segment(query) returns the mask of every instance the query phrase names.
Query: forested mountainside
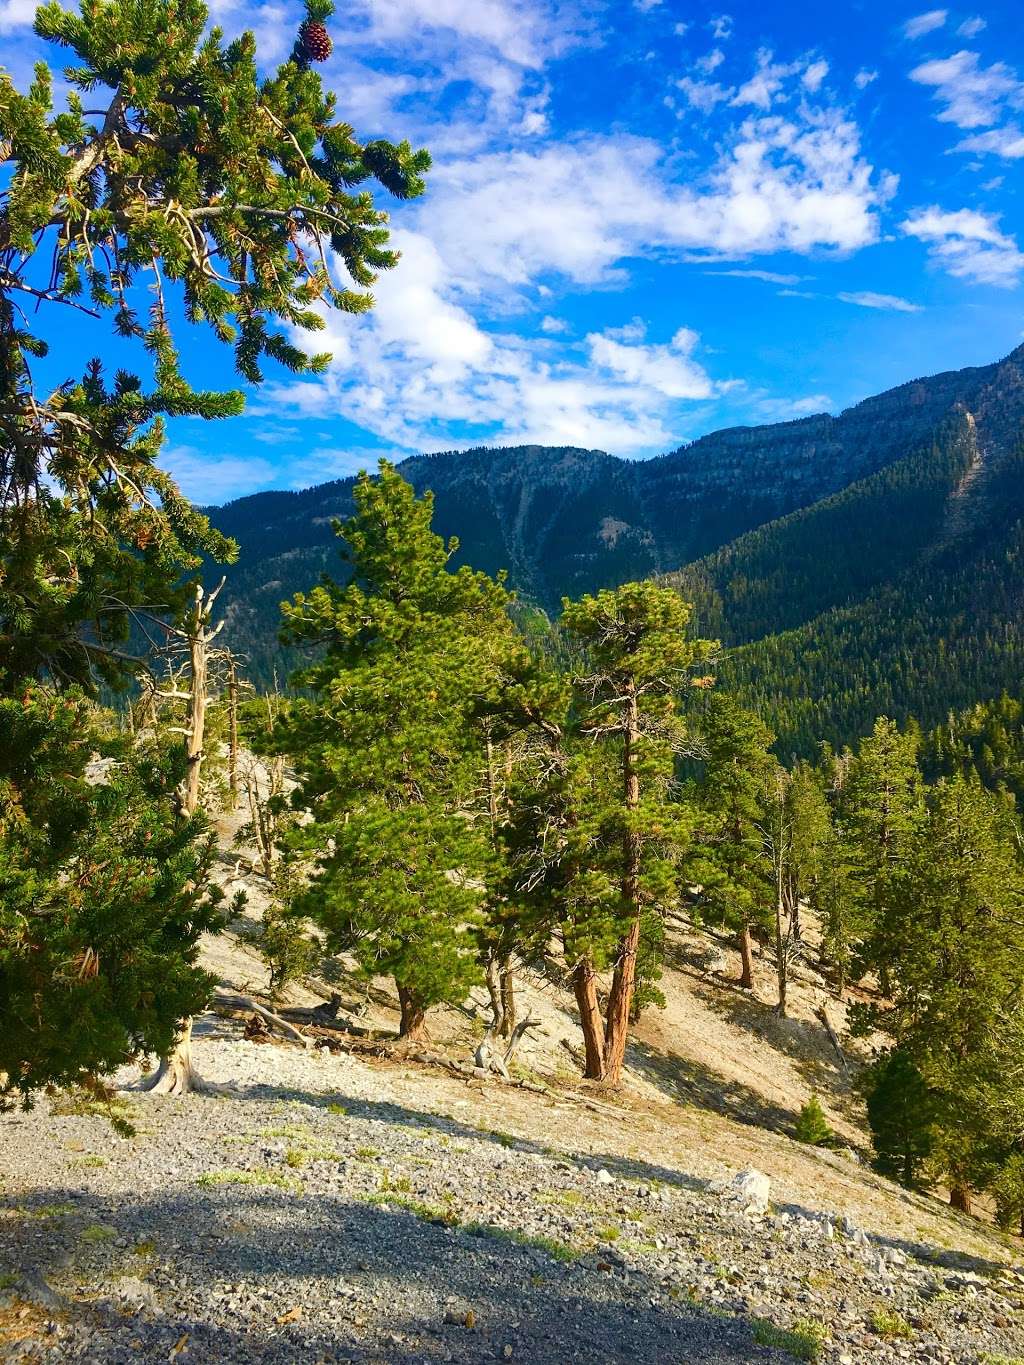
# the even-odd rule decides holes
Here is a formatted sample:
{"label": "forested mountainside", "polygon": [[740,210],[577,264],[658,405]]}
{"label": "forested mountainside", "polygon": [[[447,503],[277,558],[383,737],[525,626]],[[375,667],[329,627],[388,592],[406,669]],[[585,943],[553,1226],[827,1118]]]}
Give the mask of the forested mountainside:
{"label": "forested mountainside", "polygon": [[[669,574],[695,600],[701,629],[739,648],[725,669],[775,725],[783,748],[802,751],[823,736],[840,743],[860,733],[880,711],[936,724],[948,710],[1015,686],[1020,661],[1023,493],[1017,452],[1024,418],[1024,347],[1001,362],[912,381],[840,414],[717,432],[650,462],[630,463],[599,451],[534,446],[414,457],[400,467],[417,491],[434,490],[436,528],[460,539],[459,560],[492,573],[504,567],[522,598],[553,611],[561,598],[653,574]],[[214,524],[241,544],[241,558],[230,574],[229,639],[248,654],[255,677],[268,677],[280,601],[316,581],[321,572],[343,573],[330,521],[351,511],[352,479],[297,492],[256,494],[213,511]]]}

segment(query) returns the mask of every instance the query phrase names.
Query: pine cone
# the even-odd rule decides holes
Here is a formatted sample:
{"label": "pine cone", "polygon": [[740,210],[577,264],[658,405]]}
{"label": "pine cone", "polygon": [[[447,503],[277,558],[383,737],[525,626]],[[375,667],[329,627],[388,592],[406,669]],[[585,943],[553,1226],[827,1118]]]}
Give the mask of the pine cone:
{"label": "pine cone", "polygon": [[308,62],[324,62],[329,58],[333,49],[333,44],[324,24],[318,21],[307,20],[302,23],[299,30],[299,47],[302,55]]}

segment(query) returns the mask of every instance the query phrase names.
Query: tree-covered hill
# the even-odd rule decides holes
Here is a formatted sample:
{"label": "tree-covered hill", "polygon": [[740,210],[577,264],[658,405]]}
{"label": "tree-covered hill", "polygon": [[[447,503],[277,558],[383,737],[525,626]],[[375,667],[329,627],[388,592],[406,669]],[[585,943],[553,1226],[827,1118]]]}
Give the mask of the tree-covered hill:
{"label": "tree-covered hill", "polygon": [[[1024,347],[999,363],[916,380],[832,416],[714,433],[655,460],[635,464],[598,451],[533,446],[416,456],[400,467],[417,491],[434,490],[436,528],[460,539],[458,560],[491,573],[504,568],[521,598],[553,612],[561,598],[651,575],[670,574],[695,601],[702,630],[742,649],[725,666],[779,730],[783,747],[802,748],[822,737],[851,739],[881,711],[937,723],[949,710],[1015,686],[1021,594],[1019,441],[1024,420]],[[229,640],[250,657],[253,678],[265,682],[280,660],[274,644],[281,601],[339,563],[331,520],[351,513],[353,480],[341,480],[298,492],[259,493],[213,510],[213,523],[242,546],[226,595]]]}

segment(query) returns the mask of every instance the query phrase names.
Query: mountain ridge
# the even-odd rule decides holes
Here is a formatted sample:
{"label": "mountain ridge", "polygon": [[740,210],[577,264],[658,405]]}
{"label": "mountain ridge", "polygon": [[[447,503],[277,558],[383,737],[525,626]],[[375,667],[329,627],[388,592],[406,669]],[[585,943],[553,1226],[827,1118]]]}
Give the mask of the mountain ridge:
{"label": "mountain ridge", "polygon": [[[696,601],[698,627],[739,648],[738,676],[749,666],[748,695],[764,703],[787,742],[794,739],[782,717],[790,702],[763,687],[763,672],[783,657],[758,644],[802,629],[837,644],[841,612],[876,611],[888,591],[907,619],[919,618],[925,602],[943,600],[921,628],[929,640],[956,626],[964,599],[966,563],[989,584],[991,602],[1017,602],[1015,540],[1021,485],[1013,460],[1024,429],[1024,345],[997,362],[908,381],[841,412],[713,432],[646,462],[579,447],[482,447],[410,457],[398,467],[419,492],[434,491],[436,530],[460,540],[456,561],[493,573],[504,569],[521,597],[554,613],[561,599],[638,578],[668,575]],[[331,522],[350,511],[354,478],[297,491],[256,493],[210,511],[215,524],[242,544],[240,563],[232,569],[227,638],[251,653],[256,679],[267,680],[270,664],[257,643],[275,631],[280,601],[316,582],[324,571],[343,575]],[[906,681],[893,709],[910,712],[920,691],[905,669]],[[830,714],[823,733],[842,739],[845,721]],[[1005,682],[1005,660],[991,671],[991,697]],[[876,627],[854,630],[861,651]],[[798,688],[801,663],[784,651]],[[994,630],[984,601],[977,618]],[[874,664],[862,659],[857,666],[867,678]],[[985,691],[985,670],[970,669]],[[1000,497],[1010,518],[996,516]],[[957,705],[984,698],[957,695]],[[841,693],[858,692],[856,678]],[[894,700],[882,687],[879,701]]]}

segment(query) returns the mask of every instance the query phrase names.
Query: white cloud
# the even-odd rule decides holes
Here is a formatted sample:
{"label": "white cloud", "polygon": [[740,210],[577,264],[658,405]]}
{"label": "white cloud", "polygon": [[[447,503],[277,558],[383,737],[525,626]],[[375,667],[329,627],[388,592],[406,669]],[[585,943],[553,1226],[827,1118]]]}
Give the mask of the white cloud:
{"label": "white cloud", "polygon": [[947,58],[925,62],[910,72],[912,81],[934,88],[934,98],[944,106],[936,116],[939,121],[952,123],[963,129],[983,127],[997,122],[1002,104],[1010,96],[1020,96],[1022,88],[1015,72],[1001,61],[987,68],[981,67],[977,53],[961,50]]}
{"label": "white cloud", "polygon": [[633,385],[645,385],[667,398],[693,400],[711,398],[714,390],[706,371],[692,359],[699,339],[698,334],[684,327],[678,331],[667,345],[625,344],[606,333],[588,335],[586,339],[592,363]]}
{"label": "white cloud", "polygon": [[584,285],[623,283],[623,261],[664,249],[734,258],[776,251],[853,250],[878,240],[878,209],[895,191],[892,177],[878,176],[861,154],[857,127],[835,110],[821,110],[798,122],[773,117],[744,119],[707,172],[684,183],[669,182],[658,145],[648,139],[622,136],[488,154],[438,166],[421,218],[465,298],[502,292],[508,305],[508,289],[535,288],[550,273]]}
{"label": "white cloud", "polygon": [[683,77],[676,82],[677,88],[683,92],[689,105],[709,114],[718,104],[729,101],[734,93],[733,88],[712,82],[698,81],[688,77]]}
{"label": "white cloud", "polygon": [[[1019,125],[1012,124],[1000,128],[973,135],[960,141],[953,150],[959,151],[998,155],[1009,160],[1017,160],[1024,157],[1024,133]],[[990,181],[988,187],[993,187]]]}
{"label": "white cloud", "polygon": [[0,0],[0,33],[9,33],[21,28],[31,28],[38,5],[38,0]]}
{"label": "white cloud", "polygon": [[970,209],[948,212],[934,206],[915,213],[902,224],[902,231],[927,244],[930,258],[952,276],[975,282],[1010,288],[1015,286],[1024,267],[1024,258],[1014,238],[1002,232],[996,216]]}
{"label": "white cloud", "polygon": [[829,411],[832,407],[832,400],[828,394],[817,393],[800,398],[762,398],[756,401],[755,409],[759,416],[770,422],[779,422],[797,419]]}
{"label": "white cloud", "polygon": [[266,459],[228,454],[220,455],[200,451],[188,446],[172,446],[164,449],[159,463],[176,481],[189,499],[201,505],[222,503],[258,489],[271,487],[280,478],[277,468]]}
{"label": "white cloud", "polygon": [[735,105],[752,105],[764,111],[768,111],[783,88],[785,81],[801,69],[799,63],[786,64],[774,63],[774,55],[769,49],[761,49],[757,54],[757,68],[753,76],[739,88],[732,102]]}
{"label": "white cloud", "polygon": [[661,5],[664,0],[633,0],[634,7],[643,13],[649,12]]}
{"label": "white cloud", "polygon": [[784,297],[806,299],[815,299],[821,296],[817,292],[788,288],[777,290],[777,296],[781,298]]}
{"label": "white cloud", "polygon": [[911,19],[904,24],[903,29],[905,36],[910,39],[916,39],[945,26],[948,16],[948,9],[934,9],[921,14]]}
{"label": "white cloud", "polygon": [[829,71],[829,63],[823,59],[819,59],[806,67],[801,77],[802,83],[806,89],[813,93],[818,91]]}
{"label": "white cloud", "polygon": [[557,21],[554,9],[528,0],[475,0],[471,5],[462,0],[360,0],[358,7],[368,20],[372,39],[385,46],[423,34],[443,32],[464,42],[479,43],[493,50],[507,61],[526,67],[540,67],[551,50],[551,43],[561,48],[570,32],[564,22]]}
{"label": "white cloud", "polygon": [[799,275],[779,273],[767,270],[752,268],[738,268],[734,269],[706,271],[708,275],[739,278],[748,278],[779,285],[792,285],[798,283],[807,277]]}
{"label": "white cloud", "polygon": [[911,313],[922,311],[921,305],[913,303],[901,297],[873,291],[858,291],[854,292],[840,292],[837,296],[841,301],[865,308],[878,310]]}
{"label": "white cloud", "polygon": [[698,59],[695,64],[698,69],[707,74],[714,72],[725,60],[724,54],[720,48],[714,48],[702,57]]}
{"label": "white cloud", "polygon": [[540,325],[542,331],[550,335],[567,333],[570,329],[570,325],[566,320],[549,315],[542,318]]}
{"label": "white cloud", "polygon": [[854,78],[854,85],[859,90],[863,90],[878,78],[878,74],[877,70],[870,70],[865,68],[858,71]]}
{"label": "white cloud", "polygon": [[734,23],[732,16],[725,14],[713,17],[709,22],[707,26],[711,32],[714,39],[718,41],[727,41],[732,35]]}
{"label": "white cloud", "polygon": [[987,21],[983,18],[979,16],[974,16],[961,23],[957,30],[958,35],[968,39],[974,38],[987,27]]}
{"label": "white cloud", "polygon": [[696,357],[697,335],[684,327],[667,343],[648,342],[641,322],[588,335],[579,354],[572,349],[552,360],[550,341],[484,331],[457,301],[452,279],[438,267],[437,249],[426,237],[405,230],[395,233],[405,261],[378,283],[376,310],[363,317],[328,314],[325,341],[334,358],[322,382],[299,381],[274,388],[267,394],[279,413],[284,408],[319,421],[333,410],[402,450],[441,449],[472,442],[580,444],[629,453],[651,453],[669,443],[677,432],[680,406],[713,398],[718,388]]}

